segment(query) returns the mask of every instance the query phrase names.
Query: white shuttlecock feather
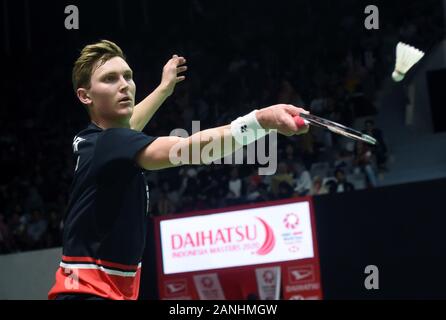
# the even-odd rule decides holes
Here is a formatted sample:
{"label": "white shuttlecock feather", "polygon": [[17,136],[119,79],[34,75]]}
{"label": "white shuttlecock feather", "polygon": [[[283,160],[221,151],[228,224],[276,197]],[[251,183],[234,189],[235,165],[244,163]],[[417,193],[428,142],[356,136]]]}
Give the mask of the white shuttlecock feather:
{"label": "white shuttlecock feather", "polygon": [[396,61],[395,68],[392,74],[392,78],[396,81],[401,81],[410,68],[415,64],[424,56],[424,52],[409,45],[401,42],[398,42],[396,49]]}

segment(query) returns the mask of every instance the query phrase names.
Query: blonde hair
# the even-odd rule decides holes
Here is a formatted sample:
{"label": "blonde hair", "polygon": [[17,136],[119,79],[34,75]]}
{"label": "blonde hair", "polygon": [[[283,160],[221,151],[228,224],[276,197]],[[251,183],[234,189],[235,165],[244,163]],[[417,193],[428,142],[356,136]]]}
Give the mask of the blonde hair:
{"label": "blonde hair", "polygon": [[85,46],[82,50],[79,57],[74,64],[72,75],[73,90],[76,92],[78,88],[84,88],[88,89],[90,85],[91,76],[94,71],[93,68],[96,62],[100,61],[99,67],[112,58],[116,57],[120,57],[126,60],[126,59],[120,47],[111,41],[105,40],[98,41],[99,42]]}

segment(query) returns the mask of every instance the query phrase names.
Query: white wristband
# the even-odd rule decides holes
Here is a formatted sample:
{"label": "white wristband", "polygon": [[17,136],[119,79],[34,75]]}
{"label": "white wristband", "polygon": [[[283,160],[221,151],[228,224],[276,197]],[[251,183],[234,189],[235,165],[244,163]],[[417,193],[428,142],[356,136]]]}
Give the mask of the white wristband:
{"label": "white wristband", "polygon": [[238,144],[243,145],[247,145],[263,137],[269,133],[269,130],[263,128],[259,123],[256,117],[256,112],[259,110],[255,110],[250,113],[231,122],[231,131],[232,135]]}

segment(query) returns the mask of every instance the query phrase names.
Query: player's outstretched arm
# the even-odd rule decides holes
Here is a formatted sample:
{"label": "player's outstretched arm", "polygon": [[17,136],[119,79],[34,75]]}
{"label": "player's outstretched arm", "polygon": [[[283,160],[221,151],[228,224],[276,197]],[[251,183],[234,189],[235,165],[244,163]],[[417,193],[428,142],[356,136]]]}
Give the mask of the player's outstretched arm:
{"label": "player's outstretched arm", "polygon": [[133,114],[130,120],[130,125],[133,130],[142,131],[147,124],[162,104],[173,92],[176,84],[184,80],[185,76],[179,74],[187,70],[187,66],[185,66],[186,60],[184,57],[178,57],[177,55],[173,55],[173,57],[167,62],[163,68],[162,79],[160,84],[154,91],[138,104],[134,108]]}
{"label": "player's outstretched arm", "polygon": [[209,129],[198,132],[187,138],[175,137],[160,137],[140,152],[136,159],[139,166],[148,170],[155,170],[188,164],[207,164],[231,154],[246,145],[266,135],[271,130],[276,130],[280,133],[288,136],[306,133],[310,127],[306,125],[298,127],[293,117],[302,113],[308,113],[305,110],[291,105],[280,104],[251,112],[249,115],[234,120],[231,124],[219,127]]}

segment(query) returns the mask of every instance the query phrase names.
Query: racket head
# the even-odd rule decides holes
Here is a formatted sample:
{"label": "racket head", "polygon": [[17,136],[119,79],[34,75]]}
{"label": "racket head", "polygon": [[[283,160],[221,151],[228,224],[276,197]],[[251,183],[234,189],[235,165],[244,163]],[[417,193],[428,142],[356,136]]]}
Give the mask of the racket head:
{"label": "racket head", "polygon": [[299,116],[309,123],[309,124],[327,129],[333,132],[355,140],[362,141],[375,146],[377,142],[376,139],[368,135],[354,129],[335,122],[327,119],[310,114],[301,113]]}

